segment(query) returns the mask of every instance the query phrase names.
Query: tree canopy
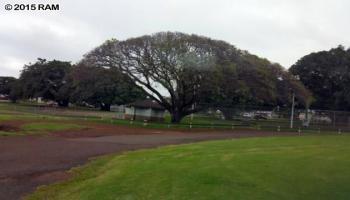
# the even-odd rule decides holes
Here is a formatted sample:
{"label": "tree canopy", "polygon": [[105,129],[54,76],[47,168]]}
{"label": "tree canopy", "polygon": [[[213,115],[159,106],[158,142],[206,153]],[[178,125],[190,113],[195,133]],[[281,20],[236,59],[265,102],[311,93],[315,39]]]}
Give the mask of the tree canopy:
{"label": "tree canopy", "polygon": [[289,102],[285,98],[293,89],[304,102],[308,102],[309,94],[301,84],[278,65],[273,64],[268,61],[238,49],[224,41],[214,40],[206,37],[175,32],[162,32],[151,35],[147,35],[122,41],[109,40],[85,55],[83,62],[89,65],[118,69],[137,84],[152,98],[169,111],[172,116],[172,122],[178,122],[185,116],[204,108],[204,106],[215,104],[229,106],[240,103],[249,102],[256,104],[276,104]]}
{"label": "tree canopy", "polygon": [[77,103],[81,104],[85,103],[101,108],[101,110],[109,111],[111,105],[116,104],[120,105],[124,104],[129,103],[137,99],[145,97],[145,95],[142,90],[137,87],[126,75],[122,74],[119,70],[93,66],[87,66],[82,63],[72,67],[70,75],[71,85],[71,101]]}
{"label": "tree canopy", "polygon": [[19,79],[23,97],[26,98],[34,98],[41,97],[47,100],[55,101],[61,106],[68,106],[69,100],[69,93],[67,83],[65,79],[70,70],[71,66],[70,62],[65,62],[56,60],[50,61],[45,60],[39,58],[38,61],[33,64],[25,65],[20,75]]}
{"label": "tree canopy", "polygon": [[21,86],[19,80],[13,77],[0,77],[0,94],[8,96],[11,101],[15,103],[21,96],[22,95],[22,91]]}
{"label": "tree canopy", "polygon": [[315,98],[315,102],[312,104],[313,108],[321,109],[350,110],[350,49],[346,50],[343,46],[339,46],[328,51],[322,51],[310,54],[303,57],[299,60],[290,68],[290,72],[298,76],[303,83],[313,94]]}
{"label": "tree canopy", "polygon": [[[210,75],[213,75],[214,66],[227,61],[232,53],[236,53],[234,48],[226,49],[227,43],[212,40],[208,38],[180,33],[163,32],[149,36],[145,36],[129,39],[125,41],[118,41],[114,40],[108,41],[85,56],[85,62],[103,67],[116,68],[125,74],[143,89],[147,94],[170,112],[172,116],[172,122],[179,122],[185,116],[191,113],[198,111],[199,107],[193,107],[194,104],[199,105],[203,93],[212,92],[210,89],[213,84],[209,84],[216,78]],[[218,62],[220,57],[224,58]],[[169,98],[164,97],[169,96]]]}
{"label": "tree canopy", "polygon": [[5,95],[9,95],[13,86],[14,83],[17,79],[13,77],[0,77],[0,94]]}

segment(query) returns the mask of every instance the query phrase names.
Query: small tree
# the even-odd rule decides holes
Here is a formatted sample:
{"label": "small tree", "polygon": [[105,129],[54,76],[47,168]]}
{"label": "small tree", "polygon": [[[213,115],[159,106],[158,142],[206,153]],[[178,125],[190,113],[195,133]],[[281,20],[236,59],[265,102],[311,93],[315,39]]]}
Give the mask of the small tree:
{"label": "small tree", "polygon": [[56,101],[58,105],[64,107],[68,106],[69,100],[69,92],[66,87],[68,83],[65,79],[71,68],[71,64],[68,62],[59,61],[55,60],[51,61],[47,61],[39,58],[37,62],[33,64],[25,65],[22,71],[19,79],[22,89],[22,93],[23,97],[28,98],[34,98],[41,97],[47,100],[51,100]]}
{"label": "small tree", "polygon": [[11,91],[12,86],[16,80],[16,78],[12,77],[0,77],[0,94],[7,95],[9,95]]}

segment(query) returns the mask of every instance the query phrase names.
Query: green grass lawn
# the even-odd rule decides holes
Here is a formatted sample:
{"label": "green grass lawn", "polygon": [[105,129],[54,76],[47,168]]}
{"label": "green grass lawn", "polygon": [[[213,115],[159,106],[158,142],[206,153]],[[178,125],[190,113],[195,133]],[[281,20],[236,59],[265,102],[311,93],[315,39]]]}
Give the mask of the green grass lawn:
{"label": "green grass lawn", "polygon": [[44,122],[28,122],[22,125],[19,129],[20,130],[10,131],[0,131],[0,136],[16,136],[31,135],[35,135],[46,134],[50,132],[58,131],[79,130],[87,127],[82,125],[70,123],[62,123],[62,121],[55,121],[57,122],[51,121],[46,121],[48,122],[42,121]]}
{"label": "green grass lawn", "polygon": [[18,120],[25,120],[39,118],[34,115],[28,114],[21,114],[23,113],[17,114],[11,114],[5,113],[7,114],[0,114],[0,123],[1,121]]}
{"label": "green grass lawn", "polygon": [[31,200],[44,199],[77,200],[94,200],[99,199],[103,200],[162,199],[174,199],[178,200],[185,199],[256,199],[277,200],[288,199],[292,200],[299,199],[313,199],[317,200],[330,199],[350,199],[350,136],[304,136],[302,137],[277,137],[241,139],[198,143],[186,145],[162,147],[158,149],[137,151],[114,156],[102,157],[81,168],[77,168],[71,171],[73,178],[65,182],[43,187],[27,198]]}
{"label": "green grass lawn", "polygon": [[84,128],[84,126],[76,124],[59,123],[49,122],[40,122],[36,123],[31,123],[25,124],[22,126],[22,130],[27,131],[55,131],[72,130],[78,130]]}

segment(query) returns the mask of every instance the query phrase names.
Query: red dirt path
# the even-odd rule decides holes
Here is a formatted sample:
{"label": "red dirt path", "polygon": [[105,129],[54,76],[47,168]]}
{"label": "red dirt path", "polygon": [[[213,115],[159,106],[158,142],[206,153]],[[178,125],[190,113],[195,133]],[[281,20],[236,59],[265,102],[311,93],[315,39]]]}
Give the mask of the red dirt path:
{"label": "red dirt path", "polygon": [[[134,128],[113,125],[89,124],[91,128],[78,131],[71,131],[51,133],[47,136],[29,136],[7,137],[0,137],[0,200],[8,200],[19,199],[29,193],[34,191],[37,186],[48,184],[67,178],[65,171],[73,167],[85,164],[90,158],[106,154],[138,149],[155,147],[165,145],[187,143],[206,140],[224,139],[246,137],[255,137],[270,136],[277,133],[257,131],[222,131],[218,132],[210,131],[193,131],[161,130]],[[285,135],[296,135],[296,133],[279,133]],[[17,124],[12,122],[11,125]]]}

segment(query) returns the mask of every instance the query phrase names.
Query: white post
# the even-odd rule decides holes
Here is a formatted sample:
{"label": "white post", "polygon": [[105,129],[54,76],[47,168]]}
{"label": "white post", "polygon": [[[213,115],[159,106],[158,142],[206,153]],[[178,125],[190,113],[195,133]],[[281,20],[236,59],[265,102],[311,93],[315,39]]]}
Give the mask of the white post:
{"label": "white post", "polygon": [[290,126],[291,130],[293,127],[294,117],[294,113],[295,99],[295,94],[293,91],[292,98],[292,106],[291,111]]}
{"label": "white post", "polygon": [[[190,117],[191,123],[193,121],[194,113],[191,113]],[[192,109],[194,110],[195,106],[194,102],[192,105]]]}

